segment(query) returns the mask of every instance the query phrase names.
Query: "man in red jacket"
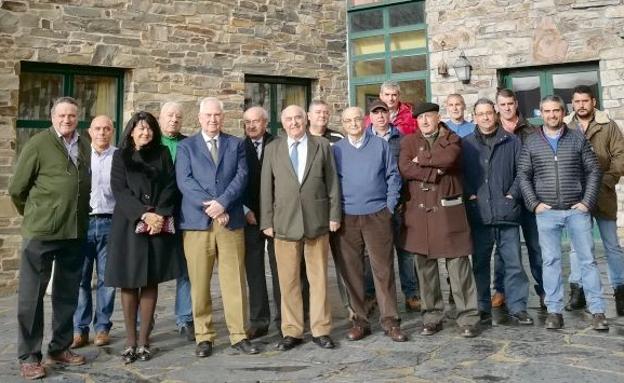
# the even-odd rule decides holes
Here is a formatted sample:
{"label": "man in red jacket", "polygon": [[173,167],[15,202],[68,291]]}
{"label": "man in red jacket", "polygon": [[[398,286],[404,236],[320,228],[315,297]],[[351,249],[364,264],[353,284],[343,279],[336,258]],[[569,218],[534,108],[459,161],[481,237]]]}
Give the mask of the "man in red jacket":
{"label": "man in red jacket", "polygon": [[[379,96],[380,99],[385,102],[389,109],[390,121],[403,135],[411,134],[418,130],[418,126],[415,118],[413,118],[412,111],[412,105],[400,101],[400,85],[395,81],[386,81],[381,84]],[[366,116],[365,122],[365,126],[370,126],[370,116]]]}

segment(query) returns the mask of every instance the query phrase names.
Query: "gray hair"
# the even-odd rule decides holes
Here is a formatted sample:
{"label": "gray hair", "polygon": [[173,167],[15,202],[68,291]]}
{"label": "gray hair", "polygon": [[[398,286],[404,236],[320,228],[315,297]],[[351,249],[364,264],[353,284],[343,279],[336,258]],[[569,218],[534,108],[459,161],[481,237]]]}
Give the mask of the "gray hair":
{"label": "gray hair", "polygon": [[169,101],[162,105],[160,112],[161,113],[166,110],[170,108],[174,108],[178,110],[178,111],[182,111],[182,106],[180,103],[173,101]]}
{"label": "gray hair", "polygon": [[561,109],[564,113],[566,109],[564,100],[559,96],[557,95],[548,95],[541,99],[540,104],[540,110],[542,110],[543,104],[547,102],[555,102],[559,104]]}
{"label": "gray hair", "polygon": [[248,112],[256,110],[260,112],[261,116],[266,120],[268,121],[269,117],[268,112],[263,107],[259,106],[253,106],[244,111],[243,117],[247,112]]}
{"label": "gray hair", "polygon": [[447,96],[446,101],[447,103],[451,98],[455,98],[459,99],[464,106],[466,105],[465,102],[465,101],[462,95],[457,93],[452,93]]}
{"label": "gray hair", "polygon": [[62,103],[65,103],[73,105],[78,109],[79,109],[79,104],[77,100],[71,97],[66,96],[58,98],[54,101],[51,107],[50,112],[50,116],[52,116],[57,106]]}
{"label": "gray hair", "polygon": [[394,89],[398,91],[400,94],[400,86],[398,82],[396,81],[391,80],[387,80],[382,83],[380,87],[380,93],[385,89]]}
{"label": "gray hair", "polygon": [[204,112],[207,105],[211,103],[217,104],[220,108],[222,113],[224,110],[224,105],[222,101],[215,97],[205,97],[200,101],[200,105],[199,112],[202,113]]}
{"label": "gray hair", "polygon": [[360,114],[363,118],[365,115],[364,111],[361,107],[357,106],[351,106],[353,107],[349,107],[344,110],[341,115],[341,119],[343,119],[345,114],[349,111],[351,110],[355,110],[359,111]]}
{"label": "gray hair", "polygon": [[477,106],[482,105],[490,105],[494,111],[495,110],[495,103],[491,100],[487,98],[481,98],[477,100],[477,101],[474,105],[474,111],[476,111]]}
{"label": "gray hair", "polygon": [[311,101],[309,105],[308,112],[311,112],[313,108],[313,107],[322,105],[323,106],[329,107],[328,103],[323,100],[319,99],[315,99]]}

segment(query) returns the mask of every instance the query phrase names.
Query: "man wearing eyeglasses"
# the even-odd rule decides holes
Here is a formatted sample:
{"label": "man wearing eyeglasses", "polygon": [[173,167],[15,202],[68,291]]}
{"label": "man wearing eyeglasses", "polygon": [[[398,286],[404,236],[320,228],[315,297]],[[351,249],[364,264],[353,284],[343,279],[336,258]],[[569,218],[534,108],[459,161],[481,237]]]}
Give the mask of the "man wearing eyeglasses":
{"label": "man wearing eyeglasses", "polygon": [[491,276],[490,267],[492,250],[495,245],[503,261],[504,269],[504,287],[506,294],[506,303],[509,315],[516,323],[523,325],[533,325],[533,319],[527,314],[528,280],[522,265],[520,249],[520,236],[519,229],[522,199],[516,175],[516,166],[521,147],[519,139],[499,126],[494,104],[490,99],[478,99],[474,109],[477,126],[473,133],[463,139],[464,194],[467,200],[467,210],[474,247],[474,251],[472,259],[482,324],[492,324],[490,289]]}
{"label": "man wearing eyeglasses", "polygon": [[38,379],[47,375],[41,362],[44,321],[43,295],[51,277],[52,261],[56,263],[53,281],[52,305],[53,331],[47,350],[48,358],[45,364],[73,366],[85,364],[85,358],[69,350],[73,337],[73,315],[77,307],[79,287],[84,256],[79,249],[87,233],[91,179],[90,174],[90,146],[88,141],[80,136],[76,130],[78,123],[78,102],[69,96],[56,99],[51,109],[52,127],[33,136],[25,145],[18,159],[13,177],[8,191],[17,210],[24,218],[22,223],[23,247],[20,268],[20,279],[18,293],[18,354],[21,376],[27,379]]}

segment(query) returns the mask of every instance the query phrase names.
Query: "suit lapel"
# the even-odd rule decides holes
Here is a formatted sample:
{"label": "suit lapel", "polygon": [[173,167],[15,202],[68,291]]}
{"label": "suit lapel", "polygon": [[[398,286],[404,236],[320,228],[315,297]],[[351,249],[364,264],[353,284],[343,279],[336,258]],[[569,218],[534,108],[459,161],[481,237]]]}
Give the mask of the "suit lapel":
{"label": "suit lapel", "polygon": [[221,133],[220,132],[217,146],[218,148],[218,163],[216,164],[216,168],[222,162],[228,146],[229,140],[227,136],[223,133]]}
{"label": "suit lapel", "polygon": [[304,173],[301,184],[303,184],[304,183],[306,179],[312,164],[314,160],[319,147],[319,146],[316,141],[309,136],[308,135],[307,150],[307,155],[305,168]]}
{"label": "suit lapel", "polygon": [[283,140],[283,144],[280,145],[279,148],[282,153],[282,156],[286,158],[285,164],[286,168],[288,168],[291,175],[293,176],[297,183],[299,182],[297,176],[296,172],[292,164],[290,157],[288,143],[288,141],[285,137]]}

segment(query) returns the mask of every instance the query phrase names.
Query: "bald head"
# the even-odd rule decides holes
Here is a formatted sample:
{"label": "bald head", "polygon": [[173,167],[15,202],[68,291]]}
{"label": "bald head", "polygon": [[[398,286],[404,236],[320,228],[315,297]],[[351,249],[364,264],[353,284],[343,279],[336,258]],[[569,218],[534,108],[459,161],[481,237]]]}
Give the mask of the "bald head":
{"label": "bald head", "polygon": [[91,139],[92,145],[96,152],[100,153],[109,148],[112,140],[113,134],[113,121],[109,117],[104,115],[100,115],[95,117],[92,121],[88,130],[89,135]]}
{"label": "bald head", "polygon": [[359,139],[364,133],[364,112],[360,107],[354,106],[355,107],[350,107],[344,110],[342,114],[342,125],[345,132],[348,136],[354,139]]}
{"label": "bald head", "polygon": [[290,105],[283,110],[281,114],[281,119],[282,125],[287,134],[290,138],[298,140],[305,135],[306,123],[306,115],[304,109],[297,105]]}
{"label": "bald head", "polygon": [[182,111],[182,107],[179,103],[175,102],[166,102],[162,107],[159,116],[159,124],[161,128],[162,133],[166,136],[170,137],[174,137],[179,134],[182,126],[182,120],[183,116]]}

